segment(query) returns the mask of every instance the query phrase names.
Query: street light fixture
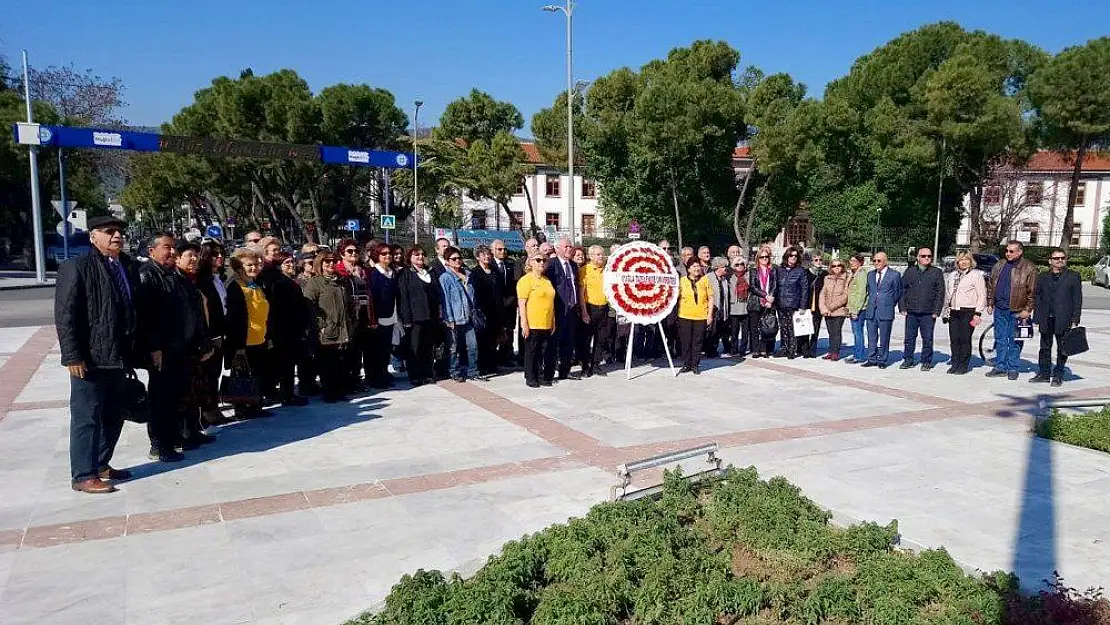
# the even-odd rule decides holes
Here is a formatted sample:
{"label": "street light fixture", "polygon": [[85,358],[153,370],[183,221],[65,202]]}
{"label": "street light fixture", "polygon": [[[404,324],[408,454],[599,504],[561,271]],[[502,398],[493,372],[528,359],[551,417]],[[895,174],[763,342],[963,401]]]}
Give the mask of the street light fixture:
{"label": "street light fixture", "polygon": [[565,0],[565,5],[544,5],[543,10],[547,12],[561,12],[566,16],[567,94],[567,162],[569,191],[568,196],[568,214],[570,222],[570,237],[572,242],[576,242],[575,229],[574,198],[575,194],[574,173],[573,108],[574,93],[572,33],[575,0]]}
{"label": "street light fixture", "polygon": [[414,245],[418,244],[419,240],[420,217],[420,208],[418,192],[418,167],[419,163],[418,148],[419,129],[418,118],[420,109],[423,104],[422,100],[418,99],[414,101],[414,108],[413,151],[414,155],[413,170],[414,194],[413,198],[414,202]]}

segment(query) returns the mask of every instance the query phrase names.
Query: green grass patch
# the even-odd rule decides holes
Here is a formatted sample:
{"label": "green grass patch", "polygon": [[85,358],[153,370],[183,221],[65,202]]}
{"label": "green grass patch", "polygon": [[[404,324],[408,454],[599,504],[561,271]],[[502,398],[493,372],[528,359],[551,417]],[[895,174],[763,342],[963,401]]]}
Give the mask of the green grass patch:
{"label": "green grass patch", "polygon": [[470,579],[424,570],[403,577],[389,595],[382,610],[357,617],[347,625],[875,625],[1110,624],[1110,605],[1097,594],[1078,594],[1064,588],[1032,598],[1020,596],[1015,576],[1003,572],[977,578],[964,573],[942,549],[913,554],[897,550],[897,524],[866,523],[842,529],[829,524],[830,515],[784,479],[761,480],[754,469],[729,469],[722,479],[693,486],[674,473],[666,474],[663,495],[657,499],[596,505],[587,515],[510,542]]}
{"label": "green grass patch", "polygon": [[1036,433],[1041,437],[1104,452],[1110,452],[1110,408],[1105,408],[1099,411],[1079,414],[1063,414],[1054,409],[1049,418],[1039,421],[1036,427]]}

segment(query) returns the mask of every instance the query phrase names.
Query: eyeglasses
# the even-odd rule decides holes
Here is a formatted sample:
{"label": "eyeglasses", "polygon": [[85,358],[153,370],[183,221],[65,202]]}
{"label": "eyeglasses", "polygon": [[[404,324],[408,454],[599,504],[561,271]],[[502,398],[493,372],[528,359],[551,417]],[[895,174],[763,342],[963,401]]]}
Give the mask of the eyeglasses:
{"label": "eyeglasses", "polygon": [[840,263],[836,263],[831,265],[831,268],[844,268],[844,265]]}
{"label": "eyeglasses", "polygon": [[1015,254],[1019,251],[1015,249],[1006,249],[1005,252],[1007,254]]}
{"label": "eyeglasses", "polygon": [[338,261],[337,260],[333,258],[329,258],[321,260],[321,264],[334,264]]}
{"label": "eyeglasses", "polygon": [[348,248],[344,250],[343,249],[344,254],[357,254],[359,249],[355,248]]}
{"label": "eyeglasses", "polygon": [[111,236],[115,236],[117,234],[122,234],[123,230],[117,227],[109,227],[100,229],[99,230]]}
{"label": "eyeglasses", "polygon": [[932,258],[932,255],[930,254],[920,254],[919,253],[918,258]]}
{"label": "eyeglasses", "polygon": [[1055,261],[1062,261],[1066,260],[1066,256],[1058,256],[1054,257],[1050,257],[1050,259],[1048,260]]}

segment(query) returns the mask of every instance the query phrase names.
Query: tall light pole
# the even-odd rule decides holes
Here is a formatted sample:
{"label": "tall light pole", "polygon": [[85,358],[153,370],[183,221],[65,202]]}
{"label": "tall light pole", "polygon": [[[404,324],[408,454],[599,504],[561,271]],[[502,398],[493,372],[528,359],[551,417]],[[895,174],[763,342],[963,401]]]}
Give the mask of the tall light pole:
{"label": "tall light pole", "polygon": [[414,105],[413,153],[414,153],[413,171],[414,194],[413,198],[414,202],[414,245],[418,244],[419,240],[420,216],[420,208],[418,192],[418,166],[419,162],[418,149],[418,143],[419,131],[418,118],[420,109],[423,104],[422,100],[416,99]]}
{"label": "tall light pole", "polygon": [[563,12],[566,18],[566,51],[567,59],[566,63],[567,79],[567,162],[569,190],[568,195],[568,215],[570,223],[570,237],[572,242],[576,242],[575,229],[574,198],[575,194],[574,173],[573,107],[574,95],[572,32],[575,0],[565,0],[565,5],[547,5],[543,7],[543,11],[554,12]]}
{"label": "tall light pole", "polygon": [[[32,144],[29,148],[29,161],[32,208],[32,217],[36,274],[37,283],[45,283],[45,257],[43,224],[41,210],[41,197],[39,181],[38,156],[39,146]],[[30,91],[29,68],[27,51],[23,49],[22,54],[23,75],[27,120],[28,125],[33,123],[33,111]]]}

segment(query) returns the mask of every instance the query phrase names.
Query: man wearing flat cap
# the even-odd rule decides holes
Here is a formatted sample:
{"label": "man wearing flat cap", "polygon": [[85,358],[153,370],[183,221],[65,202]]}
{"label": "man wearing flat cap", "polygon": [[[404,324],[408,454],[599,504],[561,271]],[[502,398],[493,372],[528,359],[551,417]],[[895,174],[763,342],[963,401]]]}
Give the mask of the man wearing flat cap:
{"label": "man wearing flat cap", "polygon": [[123,427],[126,376],[132,365],[136,320],[133,295],[136,283],[132,261],[122,252],[125,221],[112,217],[94,217],[88,220],[91,248],[89,252],[64,263],[59,267],[55,295],[55,323],[60,345],[62,363],[70,372],[70,456],[72,488],[77,491],[96,494],[115,492],[113,482],[130,478],[130,471],[113,469],[109,464]]}

